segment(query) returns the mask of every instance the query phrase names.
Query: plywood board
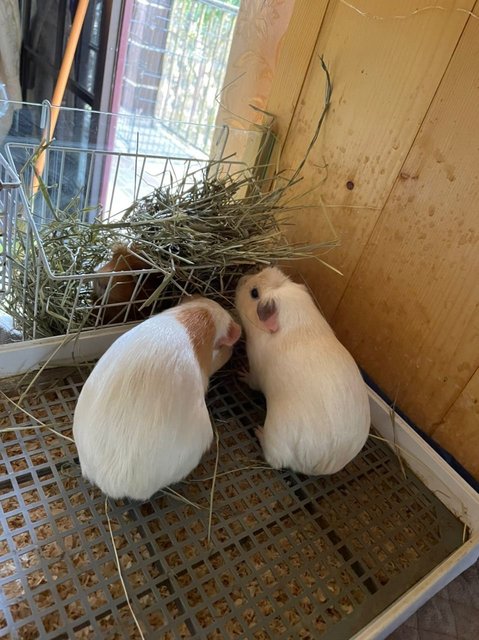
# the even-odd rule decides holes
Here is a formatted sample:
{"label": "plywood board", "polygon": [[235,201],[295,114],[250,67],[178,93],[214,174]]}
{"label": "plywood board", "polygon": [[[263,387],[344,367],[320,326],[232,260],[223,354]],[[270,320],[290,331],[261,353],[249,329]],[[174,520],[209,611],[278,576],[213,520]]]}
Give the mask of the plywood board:
{"label": "plywood board", "polygon": [[334,324],[339,336],[352,351],[364,368],[389,395],[397,398],[398,406],[423,428],[432,432],[459,395],[479,365],[479,171],[479,108],[479,21],[471,19],[468,23],[422,128],[401,171],[371,239],[341,302]]}
{"label": "plywood board", "polygon": [[453,454],[475,477],[479,479],[479,370],[477,370],[441,423],[434,431],[432,435],[442,446]]}
{"label": "plywood board", "polygon": [[280,146],[285,141],[308,69],[329,0],[296,0],[287,30],[282,40],[277,65],[273,79],[266,109],[276,117],[275,131],[278,137]]}
{"label": "plywood board", "polygon": [[[304,156],[322,111],[325,81],[318,56],[323,55],[330,69],[334,82],[333,103],[322,133],[306,164],[301,189],[318,188],[303,201],[317,206],[319,192],[327,204],[334,206],[328,210],[343,245],[328,256],[333,265],[345,273],[343,278],[312,262],[301,265],[302,271],[314,290],[327,316],[331,317],[366,244],[442,78],[468,17],[467,13],[455,11],[427,11],[416,13],[407,19],[394,19],[397,13],[405,15],[430,5],[428,0],[385,3],[380,0],[359,4],[370,13],[385,16],[384,21],[363,16],[341,1],[329,2],[315,51],[283,153],[281,167],[294,169]],[[315,208],[299,214],[291,238],[295,240],[331,238],[330,230],[319,210]],[[474,3],[464,1],[461,6],[468,10]]]}
{"label": "plywood board", "polygon": [[290,125],[313,52],[329,0],[294,0],[286,2],[276,0],[266,3],[262,0],[249,0],[242,3],[239,11],[222,92],[216,125],[227,125],[231,128],[224,155],[235,153],[250,165],[255,164],[261,142],[259,135],[246,136],[245,131],[258,131],[258,125],[273,125],[272,129],[278,140],[277,149],[281,148]]}

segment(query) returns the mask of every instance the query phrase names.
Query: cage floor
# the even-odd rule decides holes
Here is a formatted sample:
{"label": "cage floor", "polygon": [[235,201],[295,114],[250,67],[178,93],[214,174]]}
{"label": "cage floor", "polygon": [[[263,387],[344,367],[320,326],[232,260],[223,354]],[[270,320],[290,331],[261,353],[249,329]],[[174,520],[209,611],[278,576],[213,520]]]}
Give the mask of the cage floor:
{"label": "cage floor", "polygon": [[[259,398],[247,394],[227,372],[214,379],[208,401],[218,425],[220,445],[212,518],[211,546],[206,545],[212,477],[216,458],[215,446],[189,478],[174,489],[202,509],[160,492],[148,503],[119,501],[109,507],[115,542],[128,594],[146,638],[179,640],[183,638],[276,640],[325,638],[346,640],[354,634],[463,543],[463,526],[409,470],[405,479],[396,457],[384,443],[370,438],[360,455],[346,469],[332,477],[312,478],[261,467],[261,452],[251,428],[262,422],[263,409]],[[139,638],[121,586],[101,493],[81,478],[74,445],[44,429],[2,433],[0,469],[0,639]],[[21,405],[32,415],[69,435],[75,400],[89,369],[71,367],[45,372],[32,387]],[[32,424],[32,419],[0,396],[0,429]],[[18,398],[20,381],[3,381],[2,388],[11,398]]]}

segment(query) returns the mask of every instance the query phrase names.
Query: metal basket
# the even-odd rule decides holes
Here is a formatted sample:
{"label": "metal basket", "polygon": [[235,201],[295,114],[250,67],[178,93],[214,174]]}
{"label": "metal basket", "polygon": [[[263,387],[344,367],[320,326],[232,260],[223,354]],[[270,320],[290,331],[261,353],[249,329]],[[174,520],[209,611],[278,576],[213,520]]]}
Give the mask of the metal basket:
{"label": "metal basket", "polygon": [[12,250],[15,245],[16,225],[17,213],[21,200],[20,180],[3,156],[0,153],[0,298],[4,295],[9,285],[11,274],[11,262],[9,258],[12,254]]}
{"label": "metal basket", "polygon": [[[23,199],[26,226],[23,230],[20,250],[9,267],[18,282],[25,282],[20,303],[23,313],[21,329],[26,340],[57,334],[66,334],[105,324],[121,324],[133,320],[143,319],[159,311],[167,304],[178,299],[180,291],[166,288],[153,302],[149,301],[147,282],[154,275],[165,276],[158,268],[133,269],[126,271],[110,271],[107,275],[96,272],[101,263],[92,264],[80,273],[76,269],[59,268],[45,250],[43,231],[53,220],[57,209],[64,211],[74,202],[74,222],[81,226],[89,223],[99,216],[104,223],[116,223],[126,208],[156,188],[178,184],[192,184],[208,171],[208,176],[220,177],[245,168],[243,164],[229,161],[208,161],[67,147],[49,146],[44,153],[46,157],[42,186],[32,198],[33,166],[31,159],[36,149],[32,144],[8,143],[7,150],[11,164],[17,168],[23,167],[22,186],[25,192]],[[133,293],[127,301],[113,302],[111,293],[119,278],[134,277],[135,281]],[[213,290],[211,283],[223,275],[213,273],[202,289],[195,288],[194,292],[206,294]],[[61,314],[50,311],[52,296],[60,298]],[[94,293],[94,282],[102,278],[101,297]],[[42,329],[39,322],[47,316],[49,331]],[[221,282],[221,290],[228,290],[232,285],[227,280]],[[105,255],[105,263],[112,257]]]}

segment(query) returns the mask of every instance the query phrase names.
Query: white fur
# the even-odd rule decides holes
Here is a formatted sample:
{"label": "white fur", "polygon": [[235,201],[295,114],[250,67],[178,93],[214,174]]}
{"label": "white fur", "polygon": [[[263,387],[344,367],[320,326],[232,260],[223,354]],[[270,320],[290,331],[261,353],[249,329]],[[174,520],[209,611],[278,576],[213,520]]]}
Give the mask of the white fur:
{"label": "white fur", "polygon": [[[204,398],[210,374],[225,363],[231,354],[231,348],[221,347],[214,351],[211,372],[202,371],[196,357],[187,331],[176,317],[177,307],[150,318],[118,338],[100,359],[85,384],[80,394],[74,416],[73,432],[79,455],[83,475],[112,498],[128,497],[144,501],[161,488],[179,481],[195,468],[212,441],[213,431]],[[216,331],[215,342],[227,333],[232,317],[213,301],[197,299],[182,306],[207,307],[213,317]]]}
{"label": "white fur", "polygon": [[[258,274],[242,278],[237,288],[236,304],[246,335],[250,372],[248,378],[250,386],[261,390],[266,397],[267,413],[264,429],[258,433],[266,460],[274,468],[289,468],[295,471],[313,475],[332,474],[343,468],[362,448],[367,438],[370,425],[370,412],[366,386],[352,357],[336,338],[331,328],[317,308],[305,287],[294,283],[277,268],[267,268]],[[275,300],[278,315],[279,329],[274,334],[267,330],[257,315],[257,304],[265,300]],[[250,291],[254,286],[259,290],[259,300],[251,298]]]}

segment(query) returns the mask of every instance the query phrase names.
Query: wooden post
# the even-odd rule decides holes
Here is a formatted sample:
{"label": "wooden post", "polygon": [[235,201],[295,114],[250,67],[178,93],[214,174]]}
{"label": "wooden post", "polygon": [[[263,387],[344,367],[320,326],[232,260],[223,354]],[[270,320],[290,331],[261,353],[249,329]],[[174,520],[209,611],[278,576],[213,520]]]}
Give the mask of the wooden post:
{"label": "wooden post", "polygon": [[[53,137],[57,122],[62,101],[70,73],[82,28],[89,5],[89,0],[79,0],[70,32],[55,88],[52,100],[52,107],[50,127],[50,137]],[[39,183],[39,178],[42,175],[45,163],[45,156],[43,151],[41,151],[35,164],[35,174],[33,180],[33,196],[38,191]],[[45,134],[42,139],[42,144],[47,141]]]}

